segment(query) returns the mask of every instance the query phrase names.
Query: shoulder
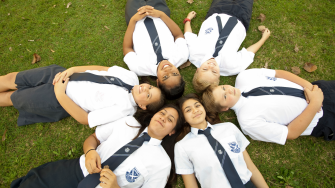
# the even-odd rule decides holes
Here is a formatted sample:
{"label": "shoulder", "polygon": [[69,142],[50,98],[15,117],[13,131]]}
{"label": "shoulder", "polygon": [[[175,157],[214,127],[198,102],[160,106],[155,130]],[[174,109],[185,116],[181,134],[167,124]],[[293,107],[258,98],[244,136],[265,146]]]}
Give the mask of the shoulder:
{"label": "shoulder", "polygon": [[225,135],[237,132],[241,132],[240,131],[235,124],[228,122],[224,122],[226,123],[221,123],[213,125],[212,125],[214,129],[214,132],[216,132],[216,134],[225,134]]}

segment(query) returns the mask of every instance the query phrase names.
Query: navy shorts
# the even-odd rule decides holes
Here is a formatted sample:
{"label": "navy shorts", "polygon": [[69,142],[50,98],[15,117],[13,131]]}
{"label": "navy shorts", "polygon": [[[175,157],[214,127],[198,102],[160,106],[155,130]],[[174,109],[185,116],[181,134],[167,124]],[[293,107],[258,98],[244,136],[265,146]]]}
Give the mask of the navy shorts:
{"label": "navy shorts", "polygon": [[215,13],[219,13],[217,14],[223,13],[232,16],[236,17],[237,19],[241,21],[247,32],[248,30],[252,13],[253,0],[213,0],[213,1],[210,8],[208,12],[207,11],[206,19]]}
{"label": "navy shorts", "polygon": [[323,136],[325,140],[329,141],[331,140],[335,140],[335,135],[334,137],[335,131],[335,80],[327,81],[323,80],[319,80],[312,83],[314,85],[318,85],[318,86],[322,91],[324,95],[323,107],[323,117],[320,118],[318,123],[316,127],[315,126],[312,132],[311,135],[314,136],[318,137]]}
{"label": "navy shorts", "polygon": [[62,107],[59,103],[55,95],[54,91],[54,87],[52,83],[55,76],[58,72],[62,72],[66,69],[57,65],[49,65],[51,66],[44,67],[23,71],[18,73],[16,77],[15,84],[17,84],[17,90],[11,95],[11,99],[15,108],[19,111],[19,116],[17,122],[18,126],[26,125],[35,123],[44,122],[55,122],[59,120],[69,116],[69,115]]}
{"label": "navy shorts", "polygon": [[44,164],[36,168],[31,169],[27,174],[27,175],[17,179],[12,182],[10,188],[29,188],[33,187],[40,188],[76,188],[80,181],[84,179],[84,176],[80,167],[80,166],[78,157],[77,159],[65,160],[61,160]]}

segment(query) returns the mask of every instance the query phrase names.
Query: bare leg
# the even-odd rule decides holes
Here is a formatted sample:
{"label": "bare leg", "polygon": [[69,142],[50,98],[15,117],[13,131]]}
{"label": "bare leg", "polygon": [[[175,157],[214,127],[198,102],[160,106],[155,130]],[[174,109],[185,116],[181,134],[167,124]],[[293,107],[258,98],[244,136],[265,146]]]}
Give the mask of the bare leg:
{"label": "bare leg", "polygon": [[10,97],[11,97],[11,95],[16,91],[10,91],[6,92],[1,92],[0,95],[0,106],[13,106],[13,104]]}
{"label": "bare leg", "polygon": [[0,92],[5,92],[9,90],[15,90],[17,89],[16,86],[15,82],[16,76],[18,73],[19,72],[13,72],[6,75],[2,76],[0,76]]}

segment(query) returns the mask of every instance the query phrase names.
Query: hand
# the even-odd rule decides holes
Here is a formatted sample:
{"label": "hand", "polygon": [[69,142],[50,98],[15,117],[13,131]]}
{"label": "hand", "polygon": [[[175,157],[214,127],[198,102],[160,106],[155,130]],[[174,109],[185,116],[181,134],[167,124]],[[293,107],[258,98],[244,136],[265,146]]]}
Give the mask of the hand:
{"label": "hand", "polygon": [[66,88],[69,81],[69,78],[66,79],[64,83],[63,81],[63,77],[60,77],[58,81],[54,84],[54,89],[55,95],[61,94],[65,94]]}
{"label": "hand", "polygon": [[136,22],[143,19],[143,18],[147,16],[146,12],[143,10],[139,11],[130,19]]}
{"label": "hand", "polygon": [[101,172],[101,159],[99,155],[95,150],[92,150],[88,152],[85,158],[85,164],[87,171],[88,169],[89,174],[97,173]]}
{"label": "hand", "polygon": [[307,97],[309,101],[309,104],[314,104],[319,109],[321,109],[323,100],[324,98],[322,90],[316,85],[313,85],[313,87],[312,91],[307,88],[304,88],[304,92],[305,92]]}
{"label": "hand", "polygon": [[266,29],[262,31],[262,39],[263,39],[267,40],[269,37],[271,33],[269,29],[267,27]]}
{"label": "hand", "polygon": [[162,16],[162,14],[166,14],[161,11],[154,9],[149,10],[151,9],[147,9],[146,12],[147,16],[155,17],[158,18]]}
{"label": "hand", "polygon": [[147,5],[141,7],[136,11],[140,12],[144,12],[142,11],[146,12],[148,10],[153,10],[154,8],[154,7]]}
{"label": "hand", "polygon": [[195,17],[197,13],[195,11],[191,11],[187,16],[187,18],[191,20]]}
{"label": "hand", "polygon": [[118,186],[116,175],[109,169],[103,169],[100,174],[100,182],[101,180],[100,186],[103,188],[119,188],[119,184]]}
{"label": "hand", "polygon": [[53,81],[53,85],[55,85],[57,81],[58,82],[62,77],[63,82],[64,81],[72,75],[75,71],[74,72],[74,67],[72,67],[62,72],[59,72],[59,73],[55,75],[55,77]]}

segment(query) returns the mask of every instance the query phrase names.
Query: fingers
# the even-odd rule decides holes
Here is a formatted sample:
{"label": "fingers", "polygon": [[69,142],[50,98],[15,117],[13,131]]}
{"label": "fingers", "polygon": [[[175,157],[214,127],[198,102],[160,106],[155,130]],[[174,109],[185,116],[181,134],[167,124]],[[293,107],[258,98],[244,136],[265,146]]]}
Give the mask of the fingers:
{"label": "fingers", "polygon": [[101,172],[101,159],[99,155],[97,158],[97,165],[95,165],[99,168],[99,172]]}
{"label": "fingers", "polygon": [[59,77],[61,73],[62,72],[60,72],[56,74],[52,84],[55,85],[56,82],[58,82],[60,77]]}
{"label": "fingers", "polygon": [[154,8],[154,7],[147,5],[145,6],[140,7],[137,11],[139,11],[137,12],[142,11],[153,10]]}
{"label": "fingers", "polygon": [[196,12],[195,11],[191,11],[188,15],[187,17],[188,19],[192,19],[196,16]]}

